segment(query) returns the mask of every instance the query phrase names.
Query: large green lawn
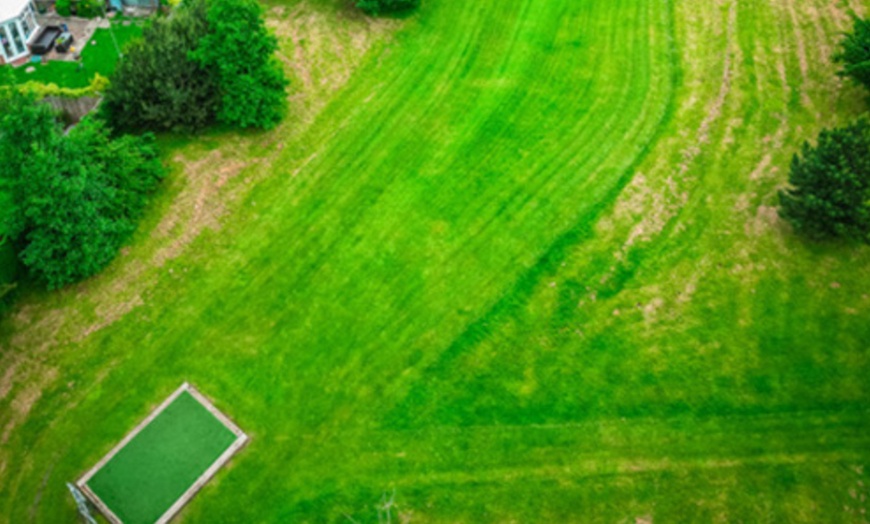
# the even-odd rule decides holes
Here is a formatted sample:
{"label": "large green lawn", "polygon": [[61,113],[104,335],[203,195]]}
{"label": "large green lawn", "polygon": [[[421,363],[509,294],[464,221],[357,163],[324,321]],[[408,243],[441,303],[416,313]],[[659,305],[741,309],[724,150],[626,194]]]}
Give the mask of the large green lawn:
{"label": "large green lawn", "polygon": [[182,512],[183,522],[377,522],[381,496],[394,494],[393,522],[866,522],[870,484],[870,248],[803,242],[776,217],[776,192],[786,181],[788,161],[803,141],[866,110],[866,95],[836,79],[830,58],[853,10],[870,13],[867,0],[724,0],[713,2],[614,0],[425,1],[419,14],[371,23],[333,0],[270,4],[269,17],[292,79],[292,112],[282,127],[269,133],[163,137],[174,172],[129,249],[104,274],[57,293],[28,290],[0,326],[0,512],[11,522],[60,522],[74,518],[64,481],[76,478],[180,382],[189,380],[219,399],[227,399],[252,441]]}

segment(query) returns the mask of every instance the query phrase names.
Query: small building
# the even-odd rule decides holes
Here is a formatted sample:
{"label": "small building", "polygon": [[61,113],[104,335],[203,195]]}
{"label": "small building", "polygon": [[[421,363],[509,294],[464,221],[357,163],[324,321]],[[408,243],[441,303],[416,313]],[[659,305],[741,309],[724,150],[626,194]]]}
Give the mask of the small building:
{"label": "small building", "polygon": [[0,0],[0,64],[13,62],[29,55],[28,43],[36,34],[39,28],[36,18],[35,10],[31,0]]}

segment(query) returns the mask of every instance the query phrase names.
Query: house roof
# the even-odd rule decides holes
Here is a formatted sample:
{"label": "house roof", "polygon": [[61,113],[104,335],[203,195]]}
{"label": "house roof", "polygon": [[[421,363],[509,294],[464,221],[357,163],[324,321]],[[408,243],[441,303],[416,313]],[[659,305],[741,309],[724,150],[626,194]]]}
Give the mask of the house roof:
{"label": "house roof", "polygon": [[3,22],[18,16],[23,11],[25,7],[31,0],[0,0],[0,22]]}

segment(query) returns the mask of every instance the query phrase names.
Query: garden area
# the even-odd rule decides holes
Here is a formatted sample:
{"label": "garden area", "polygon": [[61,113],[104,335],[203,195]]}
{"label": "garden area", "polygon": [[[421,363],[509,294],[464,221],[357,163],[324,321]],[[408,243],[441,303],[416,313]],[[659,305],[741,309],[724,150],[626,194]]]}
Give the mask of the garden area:
{"label": "garden area", "polygon": [[[80,61],[68,61],[52,60],[44,63],[28,64],[17,67],[0,67],[0,86],[36,82],[56,85],[63,88],[80,88],[88,86],[96,74],[107,77],[112,74],[119,59],[118,48],[122,51],[129,42],[142,35],[142,21],[126,21],[118,19],[111,22],[111,28],[98,28],[83,49],[79,48],[77,43],[72,45],[81,53]],[[32,66],[33,72],[27,72]]]}

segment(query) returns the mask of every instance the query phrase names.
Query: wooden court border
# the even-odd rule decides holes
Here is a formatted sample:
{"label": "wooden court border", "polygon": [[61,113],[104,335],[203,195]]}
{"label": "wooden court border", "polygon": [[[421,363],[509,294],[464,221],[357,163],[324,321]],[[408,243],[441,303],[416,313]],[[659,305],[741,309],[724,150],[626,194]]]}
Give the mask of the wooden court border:
{"label": "wooden court border", "polygon": [[187,392],[192,396],[228,429],[235,435],[236,439],[158,519],[154,524],[165,524],[171,520],[238,450],[247,443],[249,438],[236,424],[214,406],[212,402],[189,383],[185,382],[170,395],[129,433],[106,455],[77,481],[76,485],[112,524],[123,524],[122,520],[87,486],[87,482],[107,463],[152,421],[158,416],[176,399],[183,393]]}

